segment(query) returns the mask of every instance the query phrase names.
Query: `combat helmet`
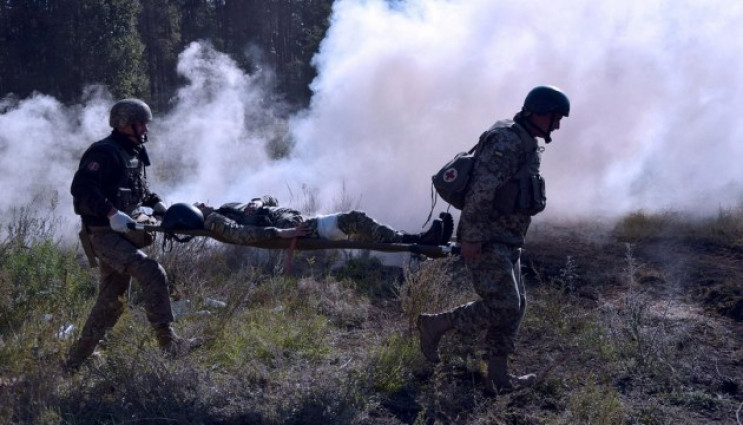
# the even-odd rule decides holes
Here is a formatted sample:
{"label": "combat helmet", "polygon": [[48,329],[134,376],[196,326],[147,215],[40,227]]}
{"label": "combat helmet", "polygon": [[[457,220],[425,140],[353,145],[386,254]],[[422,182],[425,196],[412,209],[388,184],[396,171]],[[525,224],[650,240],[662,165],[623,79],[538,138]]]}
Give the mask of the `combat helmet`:
{"label": "combat helmet", "polygon": [[153,116],[150,107],[143,101],[139,99],[127,98],[119,101],[114,104],[110,111],[109,123],[112,128],[117,128],[123,126],[131,125],[137,123],[147,123],[152,120]]}
{"label": "combat helmet", "polygon": [[546,114],[552,112],[557,112],[565,117],[569,117],[570,107],[570,103],[568,98],[559,88],[552,86],[537,86],[530,91],[525,98],[522,110],[538,114]]}
{"label": "combat helmet", "polygon": [[204,217],[201,211],[193,205],[186,203],[175,203],[168,208],[165,213],[162,220],[161,225],[166,232],[172,232],[180,230],[196,230],[204,228]]}

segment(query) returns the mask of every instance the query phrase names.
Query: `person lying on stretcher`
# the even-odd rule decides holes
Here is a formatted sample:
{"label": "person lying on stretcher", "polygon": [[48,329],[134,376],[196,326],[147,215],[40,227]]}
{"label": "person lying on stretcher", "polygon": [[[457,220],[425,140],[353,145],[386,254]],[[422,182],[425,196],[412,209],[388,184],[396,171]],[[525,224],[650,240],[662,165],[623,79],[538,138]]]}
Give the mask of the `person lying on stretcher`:
{"label": "person lying on stretcher", "polygon": [[361,211],[355,210],[311,217],[304,216],[298,211],[288,208],[279,207],[276,199],[270,196],[255,198],[247,203],[228,203],[216,208],[200,202],[194,205],[203,213],[205,229],[217,234],[224,240],[231,243],[247,245],[278,238],[288,238],[303,237],[330,240],[349,240],[379,243],[394,243],[432,245],[446,245],[451,237],[453,230],[453,220],[450,214],[442,213],[439,219],[434,220],[430,228],[419,234],[411,234],[397,230],[378,222]]}

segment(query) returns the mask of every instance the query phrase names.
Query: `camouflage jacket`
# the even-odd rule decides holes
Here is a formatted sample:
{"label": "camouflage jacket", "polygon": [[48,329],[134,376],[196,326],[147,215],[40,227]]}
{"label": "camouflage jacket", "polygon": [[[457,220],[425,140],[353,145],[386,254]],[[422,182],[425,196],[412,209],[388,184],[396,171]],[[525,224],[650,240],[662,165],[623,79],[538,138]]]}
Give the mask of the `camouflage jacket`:
{"label": "camouflage jacket", "polygon": [[70,190],[72,195],[75,213],[81,216],[85,226],[109,226],[107,214],[113,207],[128,214],[141,205],[152,207],[162,199],[148,188],[145,167],[151,165],[145,146],[132,143],[125,134],[113,130],[109,136],[91,145],[81,157],[79,167],[74,176]]}
{"label": "camouflage jacket", "polygon": [[246,245],[276,238],[278,229],[295,227],[306,220],[299,212],[288,208],[272,207],[262,207],[252,213],[245,211],[246,204],[236,203],[229,203],[221,206],[212,213],[208,215],[205,221],[205,228],[214,232],[233,243]]}
{"label": "camouflage jacket", "polygon": [[496,123],[488,130],[489,134],[484,144],[473,169],[469,186],[460,218],[459,229],[459,238],[464,241],[473,242],[497,242],[515,246],[522,246],[531,220],[530,215],[517,213],[505,214],[499,212],[495,199],[496,191],[515,176],[523,164],[533,156],[538,147],[537,141],[520,125],[511,120],[503,120]]}
{"label": "camouflage jacket", "polygon": [[275,206],[263,206],[254,212],[247,212],[245,209],[248,204],[242,203],[228,203],[220,206],[216,211],[221,214],[235,221],[241,225],[249,225],[265,227],[288,228],[295,227],[306,220],[300,212],[292,209]]}

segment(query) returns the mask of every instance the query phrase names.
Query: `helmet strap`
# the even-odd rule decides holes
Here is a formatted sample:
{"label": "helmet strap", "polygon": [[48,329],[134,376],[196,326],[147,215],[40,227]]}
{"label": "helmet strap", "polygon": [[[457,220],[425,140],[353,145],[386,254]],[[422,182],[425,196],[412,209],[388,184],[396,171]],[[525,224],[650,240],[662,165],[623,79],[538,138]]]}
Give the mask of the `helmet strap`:
{"label": "helmet strap", "polygon": [[162,248],[162,252],[170,252],[173,248],[174,242],[183,243],[187,243],[195,237],[193,235],[179,236],[173,232],[166,231],[163,235]]}
{"label": "helmet strap", "polygon": [[[526,127],[538,135],[545,139],[545,143],[549,143],[552,141],[551,136],[551,131],[545,131],[532,122],[526,114],[523,114],[523,110],[521,115],[519,114],[521,119],[516,121],[520,124]],[[551,116],[549,128],[551,128],[554,123],[554,111],[549,115]]]}
{"label": "helmet strap", "polygon": [[549,127],[548,127],[550,130],[546,132],[544,139],[546,144],[550,143],[552,141],[551,138],[551,133],[553,126],[555,122],[555,113],[554,111],[550,113],[550,120]]}

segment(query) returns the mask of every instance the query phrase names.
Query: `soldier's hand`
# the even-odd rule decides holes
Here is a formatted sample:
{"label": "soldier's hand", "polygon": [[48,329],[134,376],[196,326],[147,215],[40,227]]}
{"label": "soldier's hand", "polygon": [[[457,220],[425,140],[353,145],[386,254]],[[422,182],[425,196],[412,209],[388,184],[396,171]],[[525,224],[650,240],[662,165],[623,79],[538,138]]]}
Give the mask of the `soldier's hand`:
{"label": "soldier's hand", "polygon": [[466,260],[470,260],[475,259],[481,255],[482,247],[482,242],[472,242],[462,241],[460,245],[461,249],[461,256]]}
{"label": "soldier's hand", "polygon": [[281,229],[278,230],[278,238],[285,238],[289,239],[297,237],[308,236],[312,231],[303,223],[298,226],[293,228]]}
{"label": "soldier's hand", "polygon": [[128,224],[131,223],[136,223],[131,217],[126,214],[122,212],[117,210],[116,212],[108,217],[111,228],[115,231],[121,233],[125,233],[129,231]]}

